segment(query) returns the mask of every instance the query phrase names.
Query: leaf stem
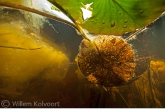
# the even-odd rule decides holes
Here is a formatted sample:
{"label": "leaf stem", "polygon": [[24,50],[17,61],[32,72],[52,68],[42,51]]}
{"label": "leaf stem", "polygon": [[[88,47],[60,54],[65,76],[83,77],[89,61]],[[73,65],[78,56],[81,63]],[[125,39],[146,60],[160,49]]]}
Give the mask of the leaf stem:
{"label": "leaf stem", "polygon": [[61,22],[65,23],[77,29],[78,29],[76,25],[70,22],[57,17],[50,14],[45,13],[47,12],[42,12],[33,8],[31,8],[21,5],[11,3],[5,2],[0,2],[0,6],[4,6],[14,8],[23,10],[38,14],[49,18],[54,19]]}
{"label": "leaf stem", "polygon": [[81,27],[74,23],[74,24],[70,22],[57,17],[50,14],[45,13],[47,12],[42,12],[38,10],[34,9],[24,6],[16,4],[5,2],[0,2],[0,6],[4,6],[13,8],[20,9],[26,11],[27,11],[41,15],[55,20],[65,23],[73,27],[80,32],[81,36],[86,39],[90,41],[90,40],[87,36],[87,35],[83,30]]}

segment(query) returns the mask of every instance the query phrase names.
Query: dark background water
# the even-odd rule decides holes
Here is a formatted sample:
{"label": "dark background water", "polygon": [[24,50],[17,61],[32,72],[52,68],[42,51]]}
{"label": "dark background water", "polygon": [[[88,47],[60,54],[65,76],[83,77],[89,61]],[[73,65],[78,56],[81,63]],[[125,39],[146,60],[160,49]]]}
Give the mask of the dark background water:
{"label": "dark background water", "polygon": [[45,24],[44,28],[43,29],[43,30],[46,34],[47,38],[52,42],[57,44],[58,45],[63,46],[64,52],[66,52],[68,55],[71,61],[73,62],[75,58],[78,53],[79,46],[81,42],[82,38],[82,36],[77,34],[76,30],[72,27],[66,24],[50,19],[48,19],[49,24]]}

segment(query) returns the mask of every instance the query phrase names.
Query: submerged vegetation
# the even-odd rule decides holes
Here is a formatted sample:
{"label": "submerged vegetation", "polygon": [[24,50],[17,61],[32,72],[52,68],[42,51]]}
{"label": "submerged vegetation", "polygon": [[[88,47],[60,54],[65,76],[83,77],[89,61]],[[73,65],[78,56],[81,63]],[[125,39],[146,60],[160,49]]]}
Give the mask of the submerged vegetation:
{"label": "submerged vegetation", "polygon": [[[30,25],[27,25],[25,22],[21,21],[13,21],[9,22],[4,21],[8,18],[3,17],[5,18],[1,18],[0,24],[0,35],[1,33],[0,39],[1,37],[0,44],[0,52],[1,50],[0,57],[0,61],[1,59],[0,66],[0,75],[12,78],[13,82],[11,83],[18,82],[21,84],[25,82],[39,74],[41,72],[42,72],[45,79],[49,79],[55,81],[61,81],[65,76],[69,66],[70,61],[68,57],[63,53],[57,45],[56,46],[50,45],[52,44],[41,37],[43,36],[38,36],[30,27]],[[11,82],[11,79],[10,81],[7,82]]]}

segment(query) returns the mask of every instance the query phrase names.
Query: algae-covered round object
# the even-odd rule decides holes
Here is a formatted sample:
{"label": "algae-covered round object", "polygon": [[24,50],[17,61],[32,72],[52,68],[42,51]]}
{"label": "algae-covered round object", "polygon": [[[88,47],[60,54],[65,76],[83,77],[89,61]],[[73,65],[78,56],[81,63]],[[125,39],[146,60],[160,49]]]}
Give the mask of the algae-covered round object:
{"label": "algae-covered round object", "polygon": [[112,36],[103,35],[96,38],[92,41],[86,40],[88,39],[83,39],[82,41],[79,49],[80,49],[78,56],[78,60],[77,60],[79,68],[82,73],[87,79],[93,83],[94,83],[105,86],[106,87],[117,86],[122,84],[125,82],[129,81],[132,77],[134,73],[135,67],[134,57],[134,53],[130,45],[125,41],[121,38],[113,36]]}

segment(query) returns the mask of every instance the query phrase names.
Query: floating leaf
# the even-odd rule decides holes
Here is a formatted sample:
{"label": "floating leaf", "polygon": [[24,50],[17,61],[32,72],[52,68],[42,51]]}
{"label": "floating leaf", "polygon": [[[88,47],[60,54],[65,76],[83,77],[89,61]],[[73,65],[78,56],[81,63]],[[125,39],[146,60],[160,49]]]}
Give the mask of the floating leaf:
{"label": "floating leaf", "polygon": [[[99,34],[104,34],[121,35],[125,33],[125,32],[129,32],[133,31],[138,28],[141,28],[150,24],[151,23],[162,14],[165,10],[165,0],[47,0],[49,1],[65,12],[65,14],[69,16],[77,25],[82,27],[92,33]],[[83,14],[82,8],[83,8],[92,12],[92,16],[84,20],[83,18],[84,12]]]}

